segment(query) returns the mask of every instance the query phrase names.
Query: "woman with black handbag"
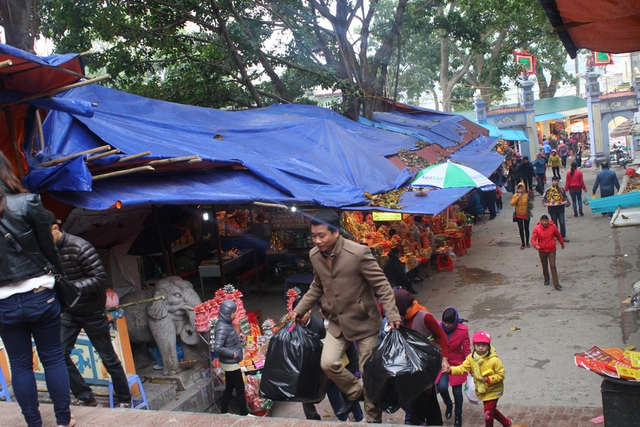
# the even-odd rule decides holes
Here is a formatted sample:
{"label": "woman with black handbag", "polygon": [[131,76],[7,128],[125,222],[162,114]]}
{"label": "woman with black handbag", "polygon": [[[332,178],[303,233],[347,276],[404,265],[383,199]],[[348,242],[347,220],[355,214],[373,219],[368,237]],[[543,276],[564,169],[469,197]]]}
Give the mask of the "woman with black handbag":
{"label": "woman with black handbag", "polygon": [[33,369],[32,337],[35,343],[38,356],[44,368],[47,389],[53,403],[57,426],[75,426],[75,421],[70,412],[70,392],[69,379],[62,349],[60,329],[60,303],[54,290],[55,278],[53,274],[46,274],[38,264],[50,270],[63,271],[52,239],[48,217],[38,195],[30,194],[14,174],[7,158],[0,151],[0,235],[0,248],[3,258],[0,268],[0,335],[10,360],[13,390],[28,427],[42,427],[42,419],[39,411],[38,392]]}

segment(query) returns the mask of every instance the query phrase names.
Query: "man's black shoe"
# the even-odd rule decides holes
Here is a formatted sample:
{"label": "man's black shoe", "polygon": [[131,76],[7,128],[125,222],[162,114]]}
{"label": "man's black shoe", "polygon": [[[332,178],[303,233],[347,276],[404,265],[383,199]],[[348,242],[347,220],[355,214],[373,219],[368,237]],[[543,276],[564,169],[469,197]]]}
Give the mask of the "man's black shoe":
{"label": "man's black shoe", "polygon": [[345,400],[343,404],[336,412],[336,416],[340,418],[341,417],[348,416],[349,413],[352,412],[354,405],[359,403],[358,402],[365,400],[364,399],[364,392],[363,390],[357,400]]}
{"label": "man's black shoe", "polygon": [[339,419],[340,418],[348,416],[348,414],[352,412],[354,405],[358,403],[358,401],[355,401],[345,400],[342,406],[336,411],[336,415]]}
{"label": "man's black shoe", "polygon": [[411,288],[410,288],[406,290],[408,291],[406,292],[410,292],[409,293],[414,295],[418,293],[415,289]]}

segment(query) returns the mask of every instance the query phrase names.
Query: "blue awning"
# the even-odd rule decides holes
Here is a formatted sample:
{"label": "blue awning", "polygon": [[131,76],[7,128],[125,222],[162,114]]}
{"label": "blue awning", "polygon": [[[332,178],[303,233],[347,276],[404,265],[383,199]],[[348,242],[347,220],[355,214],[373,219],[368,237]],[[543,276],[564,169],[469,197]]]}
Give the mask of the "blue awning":
{"label": "blue awning", "polygon": [[489,130],[489,137],[500,137],[505,140],[514,141],[528,141],[528,138],[523,130],[501,128],[497,126],[488,124],[479,124]]}
{"label": "blue awning", "polygon": [[569,114],[565,114],[556,112],[554,113],[550,113],[546,114],[538,115],[535,116],[535,121],[536,123],[550,120],[560,119],[565,117]]}

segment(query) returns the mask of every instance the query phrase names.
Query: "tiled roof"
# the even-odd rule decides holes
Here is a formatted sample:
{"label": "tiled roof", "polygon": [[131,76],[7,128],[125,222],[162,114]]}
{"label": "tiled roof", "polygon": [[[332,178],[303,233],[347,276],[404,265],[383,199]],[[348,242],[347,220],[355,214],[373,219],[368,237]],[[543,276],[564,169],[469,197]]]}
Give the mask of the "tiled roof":
{"label": "tiled roof", "polygon": [[600,95],[599,99],[601,100],[612,99],[628,97],[633,96],[634,98],[636,94],[635,91],[624,91],[622,92],[612,92]]}
{"label": "tiled roof", "polygon": [[507,114],[523,112],[525,110],[524,107],[518,107],[507,107],[491,109],[487,109],[486,113],[488,117],[489,116],[503,114]]}

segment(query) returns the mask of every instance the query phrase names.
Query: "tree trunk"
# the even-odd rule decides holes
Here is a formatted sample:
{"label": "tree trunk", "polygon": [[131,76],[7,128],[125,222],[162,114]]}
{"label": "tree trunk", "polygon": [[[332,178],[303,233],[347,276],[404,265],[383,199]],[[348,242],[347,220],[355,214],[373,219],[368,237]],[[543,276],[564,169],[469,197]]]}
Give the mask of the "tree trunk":
{"label": "tree trunk", "polygon": [[552,72],[550,82],[547,83],[547,81],[544,75],[541,66],[536,70],[536,74],[539,87],[539,98],[542,99],[552,98],[554,97],[561,79],[555,76]]}
{"label": "tree trunk", "polygon": [[32,21],[32,11],[35,7],[36,0],[0,0],[0,15],[5,32],[6,44],[13,46],[28,52],[34,52],[34,30],[35,25]]}
{"label": "tree trunk", "polygon": [[242,78],[242,82],[250,93],[258,108],[262,108],[264,105],[262,99],[256,90],[247,72],[246,66],[240,57],[224,19],[217,4],[217,0],[212,0],[211,4],[216,16],[220,30],[228,47],[234,63],[235,63]]}

